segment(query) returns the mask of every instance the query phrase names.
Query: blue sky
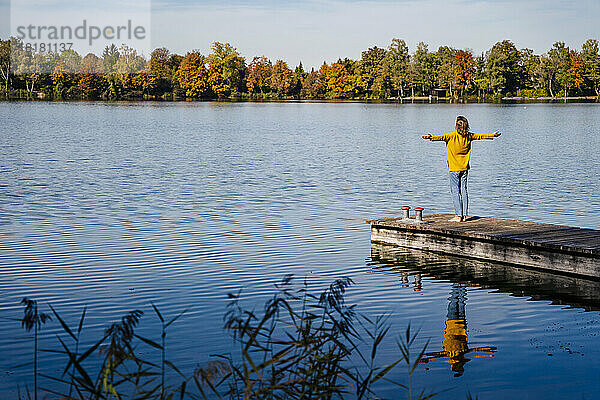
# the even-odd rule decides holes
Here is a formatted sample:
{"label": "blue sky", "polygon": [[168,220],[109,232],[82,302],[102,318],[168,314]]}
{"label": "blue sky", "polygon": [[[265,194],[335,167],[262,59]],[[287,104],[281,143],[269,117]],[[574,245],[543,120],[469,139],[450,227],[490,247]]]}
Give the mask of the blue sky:
{"label": "blue sky", "polygon": [[[324,61],[331,62],[340,57],[359,58],[362,50],[374,46],[387,46],[393,37],[404,39],[412,51],[420,40],[428,43],[431,51],[442,45],[472,49],[476,54],[486,50],[499,40],[510,39],[520,48],[529,47],[539,53],[547,51],[555,41],[561,40],[578,49],[587,38],[600,39],[597,22],[600,18],[600,0],[563,1],[559,0],[427,0],[419,1],[399,0],[306,0],[302,1],[250,0],[195,1],[187,0],[153,0],[152,5],[152,47],[164,46],[182,54],[193,48],[207,54],[211,41],[226,41],[232,43],[248,60],[257,55],[264,55],[274,60],[281,58],[295,66],[301,59],[307,67],[320,65]],[[81,7],[104,4],[89,0],[40,0],[40,4],[57,8]],[[7,38],[9,31],[9,0],[0,0],[0,37]]]}

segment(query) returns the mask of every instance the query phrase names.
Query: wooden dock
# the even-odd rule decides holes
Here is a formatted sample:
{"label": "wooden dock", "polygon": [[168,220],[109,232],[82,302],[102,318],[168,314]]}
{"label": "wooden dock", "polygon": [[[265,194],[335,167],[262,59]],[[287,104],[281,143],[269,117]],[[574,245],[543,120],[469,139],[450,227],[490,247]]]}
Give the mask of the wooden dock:
{"label": "wooden dock", "polygon": [[371,242],[392,245],[503,263],[595,278],[600,278],[600,231],[573,227],[485,217],[476,217],[464,223],[447,222],[454,215],[448,214],[423,215],[423,223],[418,223],[413,219],[389,218],[366,221],[371,225]]}

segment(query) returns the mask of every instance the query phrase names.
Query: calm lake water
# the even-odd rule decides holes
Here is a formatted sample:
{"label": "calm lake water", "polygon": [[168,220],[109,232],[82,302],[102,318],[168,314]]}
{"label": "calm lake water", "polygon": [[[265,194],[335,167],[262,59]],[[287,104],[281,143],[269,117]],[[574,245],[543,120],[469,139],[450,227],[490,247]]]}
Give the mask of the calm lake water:
{"label": "calm lake water", "polygon": [[[600,229],[600,104],[459,105],[411,105],[338,103],[0,103],[0,355],[0,396],[15,397],[17,385],[31,384],[31,359],[32,339],[12,318],[22,317],[21,297],[37,298],[44,312],[50,302],[71,325],[87,305],[86,344],[92,343],[110,322],[136,307],[144,311],[139,333],[158,339],[158,323],[149,304],[154,301],[167,316],[189,308],[168,335],[169,358],[187,373],[209,361],[209,354],[229,352],[231,341],[222,328],[228,293],[241,290],[250,304],[263,302],[286,273],[306,278],[315,290],[344,275],[356,281],[347,298],[368,316],[390,313],[393,332],[381,353],[381,364],[398,357],[394,339],[409,323],[421,329],[417,346],[430,340],[428,361],[416,372],[415,387],[444,392],[439,398],[464,399],[468,391],[482,399],[595,398],[600,389],[600,283],[378,246],[372,248],[366,219],[398,215],[401,205],[422,206],[427,213],[452,211],[443,144],[421,141],[420,134],[449,132],[457,115],[467,116],[475,133],[503,130],[500,139],[473,143],[470,179],[471,214],[519,219]],[[64,359],[51,353],[40,354],[41,373],[59,375]],[[58,323],[54,320],[43,328],[40,348],[57,348]],[[469,337],[463,343],[444,336],[457,320]],[[444,354],[457,347],[465,354],[451,362]],[[383,386],[380,394],[397,399],[399,391]],[[404,383],[406,371],[399,367],[390,377]],[[40,377],[40,387],[53,384]]]}

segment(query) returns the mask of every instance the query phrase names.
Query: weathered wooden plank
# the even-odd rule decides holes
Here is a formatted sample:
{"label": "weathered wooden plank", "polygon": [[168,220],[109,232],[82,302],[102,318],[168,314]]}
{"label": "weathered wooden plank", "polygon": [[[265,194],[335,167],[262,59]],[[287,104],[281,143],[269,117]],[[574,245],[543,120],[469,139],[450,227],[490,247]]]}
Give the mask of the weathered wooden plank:
{"label": "weathered wooden plank", "polygon": [[600,234],[594,234],[587,232],[579,232],[575,231],[563,232],[558,232],[541,235],[526,235],[512,236],[509,238],[538,242],[543,244],[568,246],[593,249],[600,246]]}
{"label": "weathered wooden plank", "polygon": [[490,218],[477,218],[464,223],[452,223],[447,221],[453,215],[445,214],[424,215],[424,223],[420,224],[396,218],[390,218],[366,221],[371,224],[371,238],[373,242],[384,243],[425,250],[538,268],[580,275],[600,277],[600,231],[532,222]]}
{"label": "weathered wooden plank", "polygon": [[568,238],[573,237],[596,238],[596,239],[600,238],[600,232],[592,230],[576,228],[570,228],[572,229],[557,230],[553,230],[536,232],[524,233],[509,235],[504,236],[509,237],[516,239],[531,240],[543,240],[548,238],[553,239]]}
{"label": "weathered wooden plank", "polygon": [[544,242],[550,245],[558,245],[571,247],[588,248],[594,250],[600,250],[600,240],[596,238],[573,238],[575,239],[564,240],[566,239],[556,240],[548,240]]}
{"label": "weathered wooden plank", "polygon": [[600,244],[600,236],[578,235],[573,235],[571,236],[562,236],[554,238],[548,237],[541,240],[543,242],[565,242],[565,243],[577,241],[578,242],[586,242],[592,244]]}
{"label": "weathered wooden plank", "polygon": [[547,239],[543,241],[535,241],[523,242],[526,243],[532,243],[537,244],[541,246],[552,246],[573,247],[574,250],[580,249],[581,250],[587,250],[592,251],[597,245],[596,241],[592,241],[581,239],[573,239],[569,240],[567,239],[555,240]]}

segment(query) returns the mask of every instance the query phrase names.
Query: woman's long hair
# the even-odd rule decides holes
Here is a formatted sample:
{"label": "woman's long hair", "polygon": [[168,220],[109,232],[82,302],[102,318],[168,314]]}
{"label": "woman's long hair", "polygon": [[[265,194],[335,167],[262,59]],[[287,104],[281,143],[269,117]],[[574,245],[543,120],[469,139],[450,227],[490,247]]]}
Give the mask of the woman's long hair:
{"label": "woman's long hair", "polygon": [[458,133],[462,136],[466,136],[470,133],[470,129],[468,121],[464,116],[458,116],[456,119],[455,128],[457,133]]}

